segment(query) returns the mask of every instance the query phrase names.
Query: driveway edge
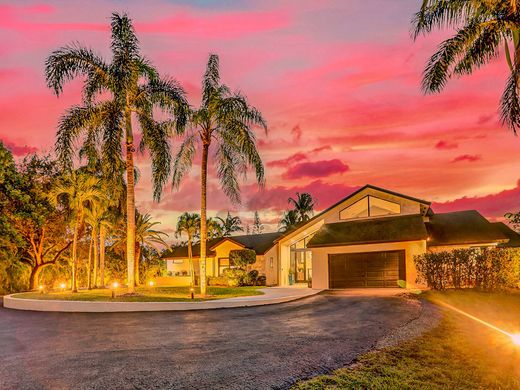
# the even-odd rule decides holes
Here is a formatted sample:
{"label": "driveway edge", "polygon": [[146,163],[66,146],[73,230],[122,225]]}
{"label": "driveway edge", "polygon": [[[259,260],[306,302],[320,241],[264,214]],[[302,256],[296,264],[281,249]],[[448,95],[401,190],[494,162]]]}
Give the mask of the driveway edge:
{"label": "driveway edge", "polygon": [[225,299],[197,302],[104,302],[47,300],[27,299],[14,297],[15,294],[7,295],[3,297],[3,306],[10,309],[31,311],[54,312],[94,312],[98,313],[119,312],[140,312],[163,311],[179,311],[202,310],[248,307],[270,305],[284,303],[301,299],[315,295],[324,290],[300,289],[292,288],[287,290],[293,290],[286,295],[279,295],[278,291],[271,293],[273,289],[266,288],[262,290],[266,294],[259,296],[229,298]]}

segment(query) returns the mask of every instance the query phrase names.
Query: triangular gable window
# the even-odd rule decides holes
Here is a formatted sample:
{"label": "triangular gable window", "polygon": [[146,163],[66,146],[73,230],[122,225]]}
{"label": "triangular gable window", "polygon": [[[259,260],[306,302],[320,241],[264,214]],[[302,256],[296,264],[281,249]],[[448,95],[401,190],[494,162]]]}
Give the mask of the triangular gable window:
{"label": "triangular gable window", "polygon": [[372,217],[389,215],[402,213],[400,204],[371,196],[366,196],[344,209],[340,213],[340,220],[350,219]]}

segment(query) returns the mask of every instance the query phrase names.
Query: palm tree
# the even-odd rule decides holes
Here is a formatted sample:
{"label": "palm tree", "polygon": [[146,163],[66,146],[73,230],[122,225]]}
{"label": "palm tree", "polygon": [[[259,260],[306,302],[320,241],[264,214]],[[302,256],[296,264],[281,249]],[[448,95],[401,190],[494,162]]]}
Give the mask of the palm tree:
{"label": "palm tree", "polygon": [[516,133],[520,122],[520,107],[519,90],[520,68],[520,11],[517,0],[423,0],[421,8],[415,15],[413,19],[413,36],[415,40],[420,34],[427,34],[438,28],[456,29],[455,35],[441,43],[437,52],[433,54],[427,63],[423,75],[422,88],[425,93],[436,93],[441,91],[451,77],[470,74],[475,70],[488,63],[499,55],[499,48],[503,46],[510,74],[500,101],[501,120]]}
{"label": "palm tree", "polygon": [[222,227],[222,235],[223,237],[227,237],[231,236],[234,232],[243,231],[240,218],[238,216],[234,216],[232,217],[229,210],[225,219],[218,217],[216,218],[219,220]]}
{"label": "palm tree", "polygon": [[193,262],[193,254],[192,250],[193,240],[200,228],[200,218],[199,214],[186,212],[179,216],[176,229],[176,236],[179,237],[184,233],[187,235],[188,239],[187,243],[188,251],[189,266],[191,278],[191,287],[195,287],[195,278]]}
{"label": "palm tree", "polygon": [[292,196],[288,198],[288,203],[292,205],[296,214],[297,222],[305,222],[309,220],[312,216],[314,212],[315,201],[312,196],[308,193],[301,193],[297,192],[296,194],[297,196],[295,200]]}
{"label": "palm tree", "polygon": [[279,231],[284,232],[291,230],[294,226],[298,224],[298,214],[296,210],[289,210],[285,212],[284,213],[282,220],[281,218]]}
{"label": "palm tree", "polygon": [[139,273],[139,266],[141,255],[141,250],[144,245],[151,246],[157,249],[157,244],[168,248],[168,244],[163,239],[169,235],[161,231],[153,229],[155,226],[160,224],[160,222],[152,222],[150,214],[140,214],[136,209],[136,236],[135,249],[136,257],[135,282],[138,286],[140,282]]}
{"label": "palm tree", "polygon": [[[132,120],[134,116],[140,126],[141,134],[140,151],[147,149],[151,155],[152,165],[152,176],[155,200],[160,200],[162,188],[169,176],[171,160],[169,138],[172,132],[182,133],[188,118],[189,109],[183,90],[176,81],[170,78],[162,79],[148,60],[140,54],[139,43],[130,19],[126,14],[120,15],[114,12],[111,19],[111,40],[112,62],[108,64],[90,49],[76,44],[64,47],[52,53],[46,63],[46,76],[47,84],[59,97],[65,83],[79,76],[86,78],[83,90],[83,105],[71,107],[61,119],[57,134],[56,149],[59,159],[67,170],[73,166],[74,144],[81,134],[85,134],[85,143],[92,145],[101,144],[101,161],[104,177],[112,177],[119,180],[121,170],[126,169],[127,250],[128,293],[134,292],[135,242],[135,224],[134,157],[135,147]],[[158,122],[154,119],[153,113],[155,106],[173,115],[174,120]],[[126,146],[126,162],[123,162],[122,140]]]}
{"label": "palm tree", "polygon": [[201,280],[200,287],[202,296],[206,294],[206,259],[207,219],[207,178],[209,149],[213,142],[215,149],[215,163],[217,170],[217,174],[224,192],[234,203],[240,203],[240,190],[237,174],[245,175],[248,167],[254,167],[256,175],[256,179],[261,187],[265,182],[263,164],[256,147],[256,139],[251,127],[258,125],[267,130],[266,123],[261,114],[257,109],[249,105],[245,97],[237,93],[231,93],[228,87],[220,83],[219,60],[218,55],[210,54],[202,85],[202,99],[201,106],[192,112],[191,121],[194,131],[187,134],[174,161],[173,172],[173,186],[178,188],[183,178],[192,165],[197,143],[202,147],[201,168],[201,243],[200,274]]}
{"label": "palm tree", "polygon": [[85,210],[94,203],[101,197],[101,193],[99,189],[99,181],[96,177],[73,171],[69,175],[62,180],[55,186],[50,195],[51,202],[56,205],[61,204],[66,205],[71,212],[73,217],[73,232],[74,230],[72,249],[72,291],[77,293],[77,245],[79,237],[79,231],[84,222]]}

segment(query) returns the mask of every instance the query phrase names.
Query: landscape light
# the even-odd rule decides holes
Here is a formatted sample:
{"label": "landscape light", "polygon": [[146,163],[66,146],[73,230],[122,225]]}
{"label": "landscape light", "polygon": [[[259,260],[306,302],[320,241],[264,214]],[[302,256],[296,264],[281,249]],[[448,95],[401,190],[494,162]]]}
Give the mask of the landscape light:
{"label": "landscape light", "polygon": [[114,298],[116,297],[116,290],[119,286],[118,282],[113,282],[112,285],[111,297]]}
{"label": "landscape light", "polygon": [[194,299],[194,288],[190,288],[190,293],[191,299]]}
{"label": "landscape light", "polygon": [[66,285],[65,283],[61,283],[60,286],[60,287],[63,291],[64,289],[65,291]]}
{"label": "landscape light", "polygon": [[117,282],[114,282],[112,285],[113,288],[116,289],[120,286],[119,285]]}
{"label": "landscape light", "polygon": [[520,346],[520,333],[516,333],[518,334],[510,334],[511,339],[514,345]]}
{"label": "landscape light", "polygon": [[149,284],[150,287],[153,287],[154,286],[154,282],[152,281],[150,281]]}
{"label": "landscape light", "polygon": [[40,293],[43,293],[43,289],[44,289],[43,285],[39,285],[38,290],[39,288]]}

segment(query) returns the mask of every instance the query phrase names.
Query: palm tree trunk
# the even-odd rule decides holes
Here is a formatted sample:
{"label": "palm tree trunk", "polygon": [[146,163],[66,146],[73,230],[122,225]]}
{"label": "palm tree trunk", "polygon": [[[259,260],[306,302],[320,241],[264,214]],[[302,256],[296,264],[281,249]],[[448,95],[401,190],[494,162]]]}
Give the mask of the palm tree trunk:
{"label": "palm tree trunk", "polygon": [[133,151],[134,153],[133,139],[131,123],[131,113],[129,109],[126,109],[125,115],[126,129],[126,162],[127,184],[127,250],[127,277],[128,293],[135,293],[135,276],[134,272],[135,262],[135,192]]}
{"label": "palm tree trunk", "polygon": [[88,257],[87,276],[87,289],[91,291],[91,282],[92,256],[92,252],[94,240],[94,233],[92,230],[91,237],[89,248]]}
{"label": "palm tree trunk", "polygon": [[200,292],[202,296],[206,296],[206,251],[207,229],[207,221],[206,217],[207,213],[206,206],[207,208],[207,170],[209,146],[209,142],[203,142],[203,147],[201,165],[201,220],[200,243],[200,279],[199,283],[200,287]]}
{"label": "palm tree trunk", "polygon": [[191,279],[191,288],[194,288],[195,286],[195,278],[193,262],[192,247],[192,239],[190,235],[188,238],[188,249],[189,267]]}
{"label": "palm tree trunk", "polygon": [[100,286],[103,287],[105,286],[105,227],[101,225],[100,230],[100,282]]}
{"label": "palm tree trunk", "polygon": [[96,288],[98,287],[98,265],[99,261],[98,246],[98,235],[97,228],[96,228],[94,229],[93,230],[93,253],[94,257],[93,278],[93,287]]}
{"label": "palm tree trunk", "polygon": [[79,214],[78,215],[75,225],[73,238],[72,259],[72,279],[71,288],[72,292],[76,292],[78,291],[77,286],[77,246],[78,236],[81,218]]}
{"label": "palm tree trunk", "polygon": [[141,243],[137,242],[135,244],[135,271],[134,269],[135,277],[135,285],[136,287],[140,285],[139,263],[140,261],[140,244]]}

